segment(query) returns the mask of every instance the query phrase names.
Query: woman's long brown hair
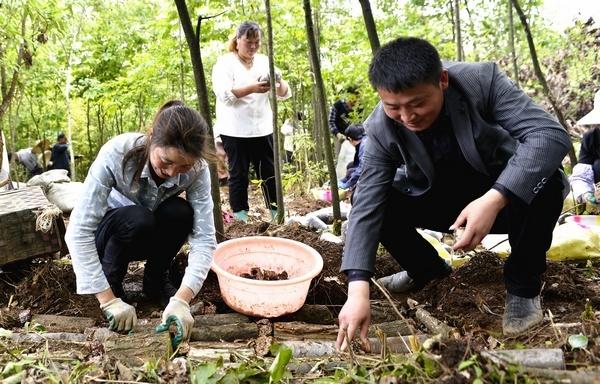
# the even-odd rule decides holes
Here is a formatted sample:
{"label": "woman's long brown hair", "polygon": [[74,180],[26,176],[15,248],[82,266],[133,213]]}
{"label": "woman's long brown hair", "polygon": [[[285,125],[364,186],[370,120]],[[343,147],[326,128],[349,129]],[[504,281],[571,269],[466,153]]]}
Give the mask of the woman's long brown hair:
{"label": "woman's long brown hair", "polygon": [[122,162],[123,174],[125,178],[125,169],[130,162],[134,164],[135,168],[131,184],[139,181],[143,169],[148,161],[150,148],[153,145],[161,147],[172,147],[191,157],[201,160],[213,161],[214,157],[207,142],[208,136],[208,126],[204,118],[195,110],[188,107],[182,102],[178,100],[172,100],[165,103],[156,114],[149,132],[136,140],[136,145],[125,154]]}

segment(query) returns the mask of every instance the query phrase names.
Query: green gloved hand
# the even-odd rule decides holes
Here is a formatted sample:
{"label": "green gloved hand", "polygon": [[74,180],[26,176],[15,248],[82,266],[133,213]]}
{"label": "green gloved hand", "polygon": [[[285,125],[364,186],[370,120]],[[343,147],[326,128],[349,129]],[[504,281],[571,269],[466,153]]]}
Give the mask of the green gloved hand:
{"label": "green gloved hand", "polygon": [[590,204],[595,207],[599,207],[600,206],[600,202],[596,199],[595,194],[592,192],[586,192],[584,195],[586,202]]}
{"label": "green gloved hand", "polygon": [[189,339],[194,322],[194,319],[191,314],[189,304],[183,300],[173,295],[170,300],[162,315],[162,323],[157,326],[155,330],[157,333],[162,332],[169,331],[170,326],[174,323],[177,327],[177,330],[175,334],[171,336],[173,349],[177,348],[181,342]]}
{"label": "green gloved hand", "polygon": [[595,196],[594,192],[589,191],[580,195],[576,200],[578,204],[578,208],[576,211],[577,214],[581,214],[585,213],[590,214],[597,214],[600,210],[600,203]]}
{"label": "green gloved hand", "polygon": [[137,323],[137,318],[134,307],[124,302],[119,298],[115,298],[105,303],[100,305],[100,307],[109,322],[109,329],[111,330],[120,332],[129,331],[133,329]]}

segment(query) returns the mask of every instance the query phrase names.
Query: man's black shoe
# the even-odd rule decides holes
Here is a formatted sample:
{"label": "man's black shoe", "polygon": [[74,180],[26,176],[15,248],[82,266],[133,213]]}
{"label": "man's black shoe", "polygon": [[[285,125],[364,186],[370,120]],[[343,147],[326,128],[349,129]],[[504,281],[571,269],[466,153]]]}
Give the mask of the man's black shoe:
{"label": "man's black shoe", "polygon": [[543,314],[539,295],[533,298],[525,298],[514,295],[507,292],[506,297],[505,309],[503,319],[503,334],[506,336],[516,336],[521,334],[543,321]]}

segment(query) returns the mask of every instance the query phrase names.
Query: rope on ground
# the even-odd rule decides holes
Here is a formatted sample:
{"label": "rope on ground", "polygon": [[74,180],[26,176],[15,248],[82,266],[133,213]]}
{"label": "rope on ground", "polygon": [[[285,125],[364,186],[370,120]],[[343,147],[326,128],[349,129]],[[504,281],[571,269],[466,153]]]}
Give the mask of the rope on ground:
{"label": "rope on ground", "polygon": [[54,220],[60,216],[62,212],[57,206],[53,204],[49,204],[44,207],[39,209],[35,211],[36,217],[36,231],[40,231],[44,233],[49,233],[52,228]]}

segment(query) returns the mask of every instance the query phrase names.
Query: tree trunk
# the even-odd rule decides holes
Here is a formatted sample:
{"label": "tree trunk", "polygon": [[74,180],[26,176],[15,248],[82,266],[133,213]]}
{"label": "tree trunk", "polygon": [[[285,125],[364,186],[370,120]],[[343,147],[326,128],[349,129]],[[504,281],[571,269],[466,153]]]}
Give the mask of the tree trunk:
{"label": "tree trunk", "polygon": [[458,61],[463,61],[464,59],[462,43],[461,21],[460,18],[460,7],[459,0],[454,0],[454,19],[455,17],[454,23],[455,27],[456,47],[456,56]]}
{"label": "tree trunk", "polygon": [[88,154],[91,158],[93,154],[92,140],[90,127],[91,129],[91,103],[89,99],[87,99],[86,102],[86,131],[88,143]]}
{"label": "tree trunk", "polygon": [[[551,92],[548,86],[544,75],[540,67],[535,46],[530,28],[525,15],[520,5],[518,0],[511,0],[512,3],[516,10],[525,31],[533,64],[535,73],[542,86],[545,95],[551,104],[558,119],[563,128],[569,133],[568,125]],[[577,164],[577,159],[572,142],[568,154],[572,168]]]}
{"label": "tree trunk", "polygon": [[511,1],[509,0],[507,6],[508,4],[508,10],[509,32],[509,45],[512,64],[513,70],[513,80],[518,87],[519,85],[519,75],[517,61],[517,57],[515,49],[514,38],[514,31],[515,33],[512,5]]}
{"label": "tree trunk", "polygon": [[324,150],[330,177],[330,185],[332,197],[332,202],[334,218],[334,223],[333,230],[334,234],[339,235],[341,224],[340,204],[337,185],[337,177],[329,137],[325,132],[327,125],[327,117],[325,112],[327,103],[317,48],[312,19],[312,14],[310,0],[303,0],[308,43],[309,47],[309,58],[315,82],[317,103],[321,109],[319,116],[315,116],[315,119],[319,119],[324,139],[323,140]]}
{"label": "tree trunk", "polygon": [[373,56],[380,47],[380,43],[375,22],[373,16],[369,0],[359,0],[362,10],[364,20]]}
{"label": "tree trunk", "polygon": [[274,172],[276,187],[277,212],[275,220],[277,224],[283,224],[284,214],[285,210],[283,198],[282,180],[281,176],[280,135],[277,118],[277,98],[275,82],[274,57],[273,38],[271,9],[270,0],[265,0],[265,5],[267,20],[267,39],[269,63],[270,85],[271,86],[270,93],[272,112],[273,136],[274,162]]}
{"label": "tree trunk", "polygon": [[[466,10],[469,22],[469,31],[471,36],[477,36],[477,34],[475,30],[473,19],[470,9],[468,6],[468,0],[464,0],[464,3],[463,8]],[[480,61],[479,55],[477,47],[477,43],[475,39],[471,40],[472,48],[472,54],[474,54],[474,61]]]}
{"label": "tree trunk", "polygon": [[[179,17],[186,39],[190,53],[194,76],[199,108],[209,127],[209,144],[213,151],[215,150],[210,108],[208,98],[206,82],[201,54],[199,37],[202,17],[198,17],[198,24],[195,32],[193,28],[185,0],[174,0],[178,11]],[[221,205],[218,174],[216,164],[213,162],[210,163],[211,185],[211,193],[214,205],[213,214],[217,240],[220,241],[224,239],[224,229]]]}
{"label": "tree trunk", "polygon": [[71,86],[72,68],[71,57],[70,52],[67,59],[67,64],[65,80],[65,106],[66,110],[67,130],[68,141],[70,144],[70,176],[73,181],[77,180],[76,179],[76,172],[74,152],[75,150],[74,144],[72,140],[73,128],[72,129],[73,123],[71,108]]}

